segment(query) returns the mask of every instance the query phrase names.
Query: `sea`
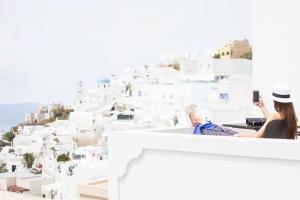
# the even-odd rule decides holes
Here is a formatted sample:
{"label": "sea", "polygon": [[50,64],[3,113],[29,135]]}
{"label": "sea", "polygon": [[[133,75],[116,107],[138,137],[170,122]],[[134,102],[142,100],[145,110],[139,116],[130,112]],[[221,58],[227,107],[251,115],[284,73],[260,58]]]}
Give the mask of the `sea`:
{"label": "sea", "polygon": [[10,130],[14,125],[15,124],[0,124],[0,132],[6,132]]}
{"label": "sea", "polygon": [[26,115],[26,113],[34,112],[38,106],[38,104],[34,103],[20,103],[18,104],[0,104],[0,132],[3,132],[11,130],[10,129],[23,121]]}

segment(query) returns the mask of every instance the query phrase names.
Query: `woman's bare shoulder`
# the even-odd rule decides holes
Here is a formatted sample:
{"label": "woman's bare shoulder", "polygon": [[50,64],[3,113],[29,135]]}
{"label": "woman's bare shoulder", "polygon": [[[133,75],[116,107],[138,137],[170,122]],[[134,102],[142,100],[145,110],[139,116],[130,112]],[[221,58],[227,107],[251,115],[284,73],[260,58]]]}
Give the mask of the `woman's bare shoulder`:
{"label": "woman's bare shoulder", "polygon": [[270,117],[269,121],[276,120],[281,120],[282,119],[281,115],[277,112],[273,113],[270,115]]}

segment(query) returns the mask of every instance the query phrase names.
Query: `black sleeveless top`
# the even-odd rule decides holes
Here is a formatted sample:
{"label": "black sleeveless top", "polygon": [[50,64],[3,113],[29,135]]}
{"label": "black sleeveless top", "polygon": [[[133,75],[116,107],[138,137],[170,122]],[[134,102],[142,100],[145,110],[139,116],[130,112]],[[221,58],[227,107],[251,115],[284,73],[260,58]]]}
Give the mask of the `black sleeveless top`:
{"label": "black sleeveless top", "polygon": [[286,137],[284,131],[284,121],[282,120],[271,120],[267,125],[264,132],[264,138],[273,138],[282,139],[286,139]]}

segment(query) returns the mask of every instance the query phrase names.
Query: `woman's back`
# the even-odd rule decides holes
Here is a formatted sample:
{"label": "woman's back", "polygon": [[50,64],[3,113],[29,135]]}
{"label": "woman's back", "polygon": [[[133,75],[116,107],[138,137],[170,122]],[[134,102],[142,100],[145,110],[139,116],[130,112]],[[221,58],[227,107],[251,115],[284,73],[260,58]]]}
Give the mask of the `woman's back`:
{"label": "woman's back", "polygon": [[277,119],[269,122],[266,127],[264,133],[264,138],[274,138],[283,139],[287,138],[285,134],[285,131],[284,120]]}

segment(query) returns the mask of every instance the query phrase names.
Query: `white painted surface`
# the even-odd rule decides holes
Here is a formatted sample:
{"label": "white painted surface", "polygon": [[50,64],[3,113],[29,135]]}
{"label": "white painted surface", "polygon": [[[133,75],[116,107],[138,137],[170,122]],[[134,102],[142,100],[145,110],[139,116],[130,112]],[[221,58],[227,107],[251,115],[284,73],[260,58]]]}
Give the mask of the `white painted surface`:
{"label": "white painted surface", "polygon": [[11,173],[4,173],[0,174],[0,190],[3,190],[5,191],[9,188],[7,187],[14,186],[16,185],[16,176]]}
{"label": "white painted surface", "polygon": [[[297,113],[300,114],[300,101],[299,78],[300,58],[299,60],[300,34],[299,22],[300,16],[300,0],[253,0],[252,15],[253,37],[253,76],[254,87],[260,90],[267,101],[267,96],[271,91],[274,84],[281,83],[286,83],[291,87],[293,96],[295,99],[295,105]],[[273,105],[270,102],[269,105]],[[271,102],[270,98],[268,101]]]}
{"label": "white painted surface", "polygon": [[24,194],[23,192],[23,194],[11,192],[3,191],[0,190],[0,199],[3,200],[45,200],[45,198],[42,198],[28,194]]}
{"label": "white painted surface", "polygon": [[212,200],[228,199],[235,200],[251,200],[255,199],[276,200],[288,199],[293,200],[299,199],[298,183],[300,179],[300,143],[297,141],[241,138],[214,136],[201,136],[189,134],[154,132],[127,132],[112,133],[109,142],[110,163],[109,184],[109,200],[141,200],[165,199],[180,200],[184,199],[193,200],[201,199]]}

